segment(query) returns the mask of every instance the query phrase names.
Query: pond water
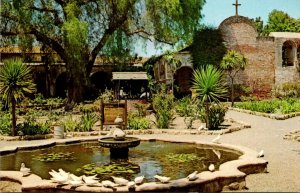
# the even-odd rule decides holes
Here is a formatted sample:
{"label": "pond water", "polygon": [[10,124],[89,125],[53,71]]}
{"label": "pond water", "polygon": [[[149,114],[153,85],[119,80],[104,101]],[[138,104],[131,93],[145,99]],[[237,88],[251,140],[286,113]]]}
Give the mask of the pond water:
{"label": "pond water", "polygon": [[[45,179],[50,179],[49,171],[52,169],[57,170],[61,168],[66,171],[79,175],[87,175],[98,174],[99,180],[111,180],[110,176],[121,176],[126,178],[132,180],[137,176],[144,175],[147,182],[154,181],[153,176],[157,174],[171,177],[171,179],[176,179],[185,177],[190,173],[196,170],[199,172],[206,170],[211,163],[215,164],[217,170],[222,163],[239,158],[240,154],[231,151],[206,148],[198,148],[195,144],[177,143],[155,142],[143,142],[138,146],[129,150],[129,155],[128,159],[114,160],[110,159],[110,154],[109,149],[100,147],[98,142],[90,142],[88,143],[83,143],[67,145],[59,145],[43,149],[26,151],[21,151],[11,154],[0,156],[0,170],[19,170],[21,163],[24,162],[26,166],[31,168],[32,172],[40,176]],[[216,155],[220,152],[220,158]]]}

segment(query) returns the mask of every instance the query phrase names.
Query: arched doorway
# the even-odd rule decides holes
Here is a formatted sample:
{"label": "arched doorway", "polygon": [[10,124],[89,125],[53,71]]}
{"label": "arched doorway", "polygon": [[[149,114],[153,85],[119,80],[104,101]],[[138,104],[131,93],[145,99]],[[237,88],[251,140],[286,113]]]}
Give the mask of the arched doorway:
{"label": "arched doorway", "polygon": [[174,89],[174,94],[176,98],[181,98],[190,94],[191,94],[192,80],[193,74],[193,70],[191,67],[187,66],[184,66],[176,70],[174,77],[174,84],[177,89]]}
{"label": "arched doorway", "polygon": [[66,98],[67,94],[67,76],[66,72],[62,72],[56,79],[55,86],[55,96],[58,97],[62,98]]}
{"label": "arched doorway", "polygon": [[294,42],[289,40],[283,43],[282,50],[282,66],[294,66],[294,63],[296,55],[296,46]]}
{"label": "arched doorway", "polygon": [[45,97],[46,91],[46,76],[45,72],[37,71],[33,73],[33,76],[34,82],[36,85],[36,93],[40,93],[44,95]]}
{"label": "arched doorway", "polygon": [[112,73],[110,72],[99,71],[94,73],[90,76],[90,78],[91,84],[94,90],[98,92],[98,94],[102,93],[106,90],[104,89],[112,89]]}

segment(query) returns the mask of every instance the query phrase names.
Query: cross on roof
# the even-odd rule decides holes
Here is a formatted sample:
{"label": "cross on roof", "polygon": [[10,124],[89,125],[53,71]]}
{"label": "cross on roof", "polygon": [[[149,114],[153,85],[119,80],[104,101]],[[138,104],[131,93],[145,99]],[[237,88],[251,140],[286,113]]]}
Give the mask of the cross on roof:
{"label": "cross on roof", "polygon": [[236,0],[236,3],[235,4],[231,4],[235,6],[236,10],[236,15],[238,15],[238,6],[240,6],[242,5],[238,3],[238,0]]}

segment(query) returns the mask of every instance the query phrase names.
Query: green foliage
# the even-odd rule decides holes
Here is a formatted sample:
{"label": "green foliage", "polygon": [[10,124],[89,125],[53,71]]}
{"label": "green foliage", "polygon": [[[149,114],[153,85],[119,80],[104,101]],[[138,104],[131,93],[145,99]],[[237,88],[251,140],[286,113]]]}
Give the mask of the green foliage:
{"label": "green foliage", "polygon": [[77,130],[79,130],[80,126],[80,122],[73,118],[72,115],[69,115],[63,122],[64,128],[67,130],[65,131],[73,132]]}
{"label": "green foliage", "polygon": [[194,71],[194,77],[193,88],[196,92],[196,96],[199,97],[202,102],[219,102],[219,99],[225,98],[227,91],[226,81],[225,81],[223,73],[216,68],[211,65],[208,65],[208,66]]}
{"label": "green foliage", "polygon": [[206,126],[209,130],[211,128],[209,119],[210,111],[210,105],[212,102],[219,103],[219,99],[223,98],[226,96],[227,90],[226,81],[225,81],[223,73],[216,68],[211,65],[207,65],[209,66],[194,71],[194,78],[193,87],[192,87],[196,92],[196,96],[200,98],[200,100],[205,107],[205,118]]}
{"label": "green foliage", "polygon": [[0,73],[0,94],[2,94],[3,100],[9,103],[12,99],[17,102],[24,98],[25,97],[25,93],[31,93],[35,91],[35,84],[33,84],[33,80],[31,74],[30,67],[24,64],[23,63],[21,59],[16,58],[12,58],[4,61],[4,66],[1,68]]}
{"label": "green foliage", "polygon": [[271,32],[300,32],[300,19],[296,19],[291,17],[286,13],[275,9],[270,13],[269,14],[268,20],[267,24],[264,29],[264,34],[268,34]]}
{"label": "green foliage", "polygon": [[298,82],[289,82],[287,83],[283,83],[282,85],[276,86],[272,89],[272,96],[276,98],[299,98],[300,96],[300,83]]}
{"label": "green foliage", "polygon": [[87,112],[85,113],[83,113],[85,114],[81,116],[80,125],[81,123],[80,131],[86,132],[87,131],[91,131],[92,129],[92,128],[97,121],[97,115],[93,113]]}
{"label": "green foliage", "polygon": [[199,161],[201,160],[197,155],[193,153],[187,154],[178,154],[170,153],[166,155],[167,159],[171,162],[184,163],[192,161]]}
{"label": "green foliage", "polygon": [[185,97],[179,100],[175,103],[175,108],[176,114],[177,112],[180,116],[185,117],[190,117],[194,114],[193,113],[192,109],[194,105],[193,104],[192,99],[188,96]]}
{"label": "green foliage", "polygon": [[215,28],[211,27],[205,27],[194,33],[193,42],[191,48],[192,59],[194,68],[196,69],[202,67],[207,64],[211,64],[218,67],[222,59],[226,52],[226,48],[224,44],[221,42],[224,42],[221,34],[219,30]]}
{"label": "green foliage", "polygon": [[299,100],[290,98],[291,99],[278,100],[280,99],[269,100],[261,101],[241,102],[237,103],[235,106],[235,107],[248,110],[266,113],[270,113],[287,114],[300,111],[300,102]]}
{"label": "green foliage", "polygon": [[[224,106],[220,104],[211,104],[209,108],[209,114],[208,118],[209,124],[210,125],[209,130],[216,130],[220,129],[219,127],[224,121],[225,115],[227,111],[227,108]],[[206,116],[205,113],[204,108],[201,112],[200,117],[201,121],[205,121]]]}
{"label": "green foliage", "polygon": [[146,115],[146,112],[150,105],[148,104],[135,103],[134,106],[134,107],[137,111],[138,112],[138,116],[142,116],[141,117]]}
{"label": "green foliage", "polygon": [[101,94],[100,98],[102,99],[104,103],[108,103],[113,101],[114,99],[114,94],[113,90],[104,89],[106,90]]}
{"label": "green foliage", "polygon": [[234,81],[235,77],[239,71],[244,70],[248,62],[246,58],[240,53],[234,50],[229,50],[223,58],[220,65],[221,69],[225,70],[229,77],[231,82],[230,81],[231,87],[231,101],[232,107],[234,104],[234,93],[235,95],[234,88]]}
{"label": "green foliage", "polygon": [[[176,0],[168,1],[139,0],[97,1],[51,1],[21,0],[15,1],[10,0],[1,2],[1,29],[3,29],[3,41],[5,45],[20,44],[19,37],[27,37],[25,46],[32,46],[32,42],[39,42],[46,45],[56,52],[66,64],[66,69],[68,73],[68,104],[80,102],[85,98],[83,96],[89,85],[88,78],[97,55],[102,54],[113,57],[131,53],[136,43],[142,44],[142,47],[146,47],[149,39],[154,39],[155,45],[159,48],[167,44],[174,45],[185,45],[191,42],[192,33],[200,27],[201,13],[205,0],[188,0],[180,1]],[[16,33],[15,37],[11,32]]]}
{"label": "green foliage", "polygon": [[0,70],[0,94],[2,94],[2,98],[8,105],[10,102],[12,109],[12,127],[11,134],[14,136],[16,133],[16,113],[15,115],[16,103],[18,102],[25,97],[25,93],[33,93],[35,90],[35,85],[31,76],[30,69],[30,67],[24,64],[23,64],[22,60],[21,60],[17,58],[13,58],[4,61],[4,64]]}
{"label": "green foliage", "polygon": [[0,135],[9,135],[11,132],[11,118],[9,113],[1,112],[0,113]]}
{"label": "green foliage", "polygon": [[263,32],[264,27],[263,22],[261,19],[261,17],[257,17],[254,19],[249,19],[252,21],[256,28],[258,35],[260,36],[264,35],[264,30]]}
{"label": "green foliage", "polygon": [[159,93],[154,95],[152,101],[153,108],[156,114],[155,115],[157,120],[157,124],[159,128],[168,128],[171,121],[172,121],[173,115],[174,114],[173,111],[174,103],[173,101],[174,99],[172,95],[164,93],[166,92],[165,89],[162,89]]}
{"label": "green foliage", "polygon": [[24,117],[25,121],[24,122],[17,125],[18,131],[22,133],[24,135],[31,135],[44,134],[48,134],[51,132],[50,125],[48,122],[42,123],[37,122],[36,118],[38,117],[34,114],[28,114]]}
{"label": "green foliage", "polygon": [[33,102],[39,105],[41,105],[47,103],[46,99],[44,97],[41,93],[37,93],[36,95],[35,93],[35,97],[33,101]]}
{"label": "green foliage", "polygon": [[148,118],[139,116],[138,114],[134,113],[129,113],[127,118],[128,120],[128,129],[136,130],[140,130],[149,129],[150,127],[150,120]]}
{"label": "green foliage", "polygon": [[47,162],[64,161],[76,161],[73,155],[75,153],[73,152],[59,152],[57,153],[48,153],[48,154],[46,153],[40,154],[36,156],[32,156],[34,157],[31,159],[37,160],[43,162]]}

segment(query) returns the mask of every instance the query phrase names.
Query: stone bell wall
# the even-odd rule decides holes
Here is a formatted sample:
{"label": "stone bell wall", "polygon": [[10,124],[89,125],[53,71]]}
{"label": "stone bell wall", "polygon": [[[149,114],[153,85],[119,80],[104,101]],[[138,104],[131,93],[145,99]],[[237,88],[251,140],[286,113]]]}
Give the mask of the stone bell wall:
{"label": "stone bell wall", "polygon": [[254,94],[260,97],[268,97],[269,94],[275,81],[275,67],[274,63],[275,57],[275,53],[274,38],[266,37],[262,38],[258,36],[256,29],[252,22],[248,18],[241,16],[233,16],[226,19],[221,23],[219,27],[223,36],[225,42],[225,46],[230,50],[232,49],[238,51],[244,55],[248,60],[248,64],[245,70],[238,73],[235,80],[235,84],[244,84],[252,88]]}

